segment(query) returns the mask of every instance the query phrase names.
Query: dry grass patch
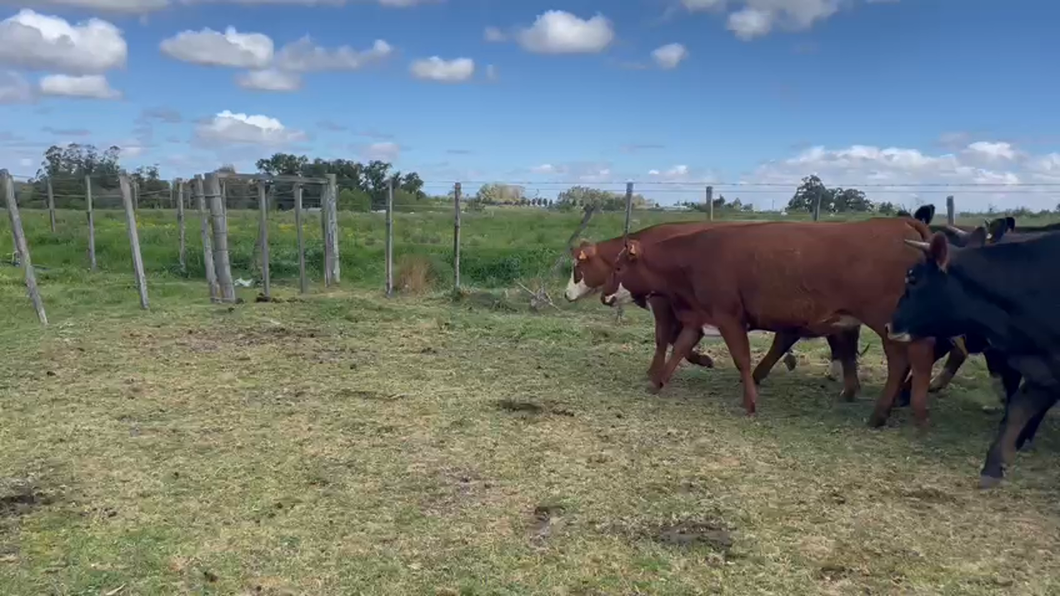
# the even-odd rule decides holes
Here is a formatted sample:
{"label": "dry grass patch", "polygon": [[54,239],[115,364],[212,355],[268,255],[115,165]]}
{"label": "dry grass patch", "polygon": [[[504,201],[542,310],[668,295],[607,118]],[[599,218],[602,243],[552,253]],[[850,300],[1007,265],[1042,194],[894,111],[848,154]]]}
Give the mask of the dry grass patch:
{"label": "dry grass patch", "polygon": [[153,312],[84,319],[0,337],[0,478],[37,478],[37,492],[0,492],[0,509],[38,493],[57,497],[51,505],[21,507],[15,523],[0,522],[0,584],[11,594],[120,592],[124,594],[760,594],[1050,594],[1059,589],[1060,509],[1053,419],[1044,423],[1035,453],[1021,454],[1008,486],[986,494],[975,489],[977,470],[999,415],[980,410],[992,398],[978,361],[969,362],[953,388],[932,402],[935,429],[918,439],[901,411],[887,430],[871,431],[864,424],[881,381],[878,339],[862,360],[864,395],[854,404],[836,403],[839,384],[823,379],[827,361],[824,341],[800,343],[798,369],[777,368],[763,385],[758,419],[742,416],[737,373],[720,344],[703,344],[719,363],[714,371],[684,366],[660,398],[646,395],[644,374],[653,345],[646,313],[631,309],[619,326],[603,308],[576,308],[548,316],[467,301],[337,293],[303,302],[193,307],[162,301]]}

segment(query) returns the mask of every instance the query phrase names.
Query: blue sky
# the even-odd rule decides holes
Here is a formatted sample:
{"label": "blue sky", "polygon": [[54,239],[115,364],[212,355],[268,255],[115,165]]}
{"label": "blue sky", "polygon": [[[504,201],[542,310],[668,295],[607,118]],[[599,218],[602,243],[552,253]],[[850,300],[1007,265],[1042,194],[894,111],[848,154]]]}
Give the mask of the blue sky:
{"label": "blue sky", "polygon": [[[1055,78],[1060,4],[1052,1],[926,0],[628,0],[622,3],[581,0],[433,0],[394,8],[394,0],[191,0],[0,0],[0,96],[7,134],[0,133],[0,165],[20,174],[33,174],[43,149],[52,143],[81,142],[123,146],[126,165],[158,164],[166,177],[186,176],[228,163],[252,171],[254,159],[279,151],[355,159],[385,158],[403,170],[418,170],[437,193],[455,180],[520,182],[546,196],[577,182],[618,189],[631,178],[639,191],[663,203],[700,196],[705,185],[763,208],[787,200],[800,176],[818,172],[828,185],[861,186],[875,199],[911,205],[955,194],[961,207],[1054,208],[1060,201],[1060,119],[1052,117],[1060,81]],[[443,63],[413,65],[436,55]]]}

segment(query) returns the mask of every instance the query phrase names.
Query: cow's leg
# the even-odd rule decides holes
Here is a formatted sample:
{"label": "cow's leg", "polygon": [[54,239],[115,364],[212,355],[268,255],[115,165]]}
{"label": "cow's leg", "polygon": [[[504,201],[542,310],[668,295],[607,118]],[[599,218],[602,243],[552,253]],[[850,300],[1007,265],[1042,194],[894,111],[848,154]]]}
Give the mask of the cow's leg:
{"label": "cow's leg", "polygon": [[691,350],[702,337],[702,331],[700,327],[692,326],[684,326],[674,343],[672,352],[659,373],[652,380],[652,393],[658,393],[668,383],[681,360],[685,358]]}
{"label": "cow's leg", "polygon": [[856,379],[856,369],[857,349],[860,337],[860,325],[851,329],[834,334],[825,337],[830,349],[830,365],[827,377],[831,380],[837,381],[842,377],[845,381],[851,365],[855,368],[853,372]]}
{"label": "cow's leg", "polygon": [[[910,405],[912,389],[912,376],[910,372],[906,377],[903,382],[896,404],[897,407],[904,407]],[[937,339],[934,343],[934,359],[932,365],[944,356],[946,356],[954,348],[951,340],[947,339]],[[928,373],[930,376],[930,369]]]}
{"label": "cow's leg", "polygon": [[840,398],[849,402],[854,401],[860,390],[860,383],[857,372],[858,345],[860,336],[860,326],[849,330],[842,331],[834,335],[828,336],[829,345],[831,349],[832,367],[839,363],[844,385]]}
{"label": "cow's leg", "polygon": [[735,365],[740,372],[743,389],[743,402],[747,415],[754,415],[756,411],[757,391],[756,385],[751,368],[751,360],[749,340],[746,327],[737,320],[718,320],[717,324]]}
{"label": "cow's leg", "polygon": [[951,381],[957,371],[967,358],[966,353],[955,345],[949,352],[943,368],[937,376],[931,380],[928,391],[933,393],[938,392],[945,388]]}
{"label": "cow's leg", "polygon": [[908,347],[908,357],[911,370],[911,380],[912,384],[911,401],[915,421],[920,430],[926,430],[928,423],[928,393],[934,356],[935,339],[931,338],[925,338],[910,343]]}
{"label": "cow's leg", "polygon": [[909,367],[907,345],[889,339],[885,332],[880,334],[887,362],[888,372],[884,388],[869,419],[869,426],[875,428],[885,425],[898,393],[905,378]]}
{"label": "cow's leg", "polygon": [[[650,378],[653,371],[657,373],[665,361],[667,348],[676,342],[683,327],[669,300],[661,296],[654,296],[647,299],[656,320],[656,356],[649,371]],[[684,358],[693,364],[708,368],[713,368],[714,362],[710,356],[696,352],[694,346]],[[664,342],[659,353],[659,340]]]}
{"label": "cow's leg", "polygon": [[648,370],[649,379],[656,378],[666,359],[668,346],[672,343],[674,336],[680,332],[680,325],[675,316],[668,300],[661,297],[653,297],[648,300],[648,304],[653,316],[655,325],[655,352]]}
{"label": "cow's leg", "polygon": [[1057,395],[1052,390],[1025,383],[1008,404],[999,427],[998,433],[987,454],[980,476],[980,488],[990,488],[997,485],[1003,478],[1005,468],[1011,466],[1015,458],[1017,440],[1032,419],[1051,408],[1057,402]]}
{"label": "cow's leg", "polygon": [[800,339],[797,334],[786,332],[779,332],[774,334],[774,339],[767,353],[754,369],[752,376],[754,384],[759,384],[764,380],[781,357],[787,353],[790,348]]}

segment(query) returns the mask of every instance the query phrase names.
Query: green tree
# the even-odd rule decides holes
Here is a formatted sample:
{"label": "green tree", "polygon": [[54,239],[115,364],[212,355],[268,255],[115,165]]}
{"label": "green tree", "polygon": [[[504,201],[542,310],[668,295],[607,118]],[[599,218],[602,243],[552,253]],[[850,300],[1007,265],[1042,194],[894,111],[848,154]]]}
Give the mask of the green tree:
{"label": "green tree", "polygon": [[[618,193],[579,185],[570,188],[560,193],[557,197],[556,202],[559,207],[564,209],[581,208],[587,206],[594,206],[603,211],[621,211],[625,209],[626,201],[624,193]],[[649,209],[655,204],[638,194],[633,194],[632,201],[634,209]]]}
{"label": "green tree", "polygon": [[[101,152],[93,145],[72,143],[64,147],[54,145],[48,148],[44,153],[41,165],[37,172],[32,184],[35,197],[42,198],[46,196],[47,179],[51,178],[57,207],[66,207],[70,205],[71,197],[83,197],[85,193],[84,176],[91,176],[93,189],[99,192],[118,189],[118,177],[121,172],[119,160],[121,149],[115,145]],[[79,202],[83,199],[75,199]]]}
{"label": "green tree", "polygon": [[804,178],[787,205],[788,211],[802,211],[813,212],[815,203],[820,200],[820,213],[859,212],[871,211],[875,205],[866,198],[865,193],[856,189],[828,188],[816,174]]}
{"label": "green tree", "polygon": [[498,183],[483,184],[476,193],[474,199],[485,205],[503,205],[518,204],[525,196],[525,189],[523,186]]}
{"label": "green tree", "polygon": [[371,210],[371,197],[365,192],[358,188],[344,188],[339,192],[337,209],[358,212],[367,212]]}

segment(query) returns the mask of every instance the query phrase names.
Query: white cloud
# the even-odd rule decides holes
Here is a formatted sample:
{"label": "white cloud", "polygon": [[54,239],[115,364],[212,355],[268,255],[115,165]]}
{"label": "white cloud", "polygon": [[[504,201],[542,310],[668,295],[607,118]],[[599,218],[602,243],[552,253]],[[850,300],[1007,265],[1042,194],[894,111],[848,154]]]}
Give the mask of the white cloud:
{"label": "white cloud", "polygon": [[496,81],[499,77],[498,72],[494,64],[489,64],[486,68],[485,73],[488,80],[492,81]]}
{"label": "white cloud", "polygon": [[660,68],[665,69],[671,69],[676,68],[681,61],[688,57],[688,51],[681,43],[671,43],[655,49],[652,53],[652,57]]}
{"label": "white cloud", "polygon": [[550,10],[538,16],[532,26],[518,30],[516,38],[518,42],[525,50],[536,53],[553,54],[598,53],[606,49],[616,37],[610,19],[598,14],[588,19],[582,19],[568,12],[557,10]]}
{"label": "white cloud", "polygon": [[264,69],[270,65],[274,54],[274,43],[268,36],[258,33],[240,33],[233,27],[227,27],[224,34],[205,27],[202,31],[184,31],[161,42],[160,48],[163,53],[177,60],[202,65],[255,69]]}
{"label": "white cloud", "polygon": [[32,159],[28,158],[22,158],[19,162],[20,167],[24,168],[28,168],[33,166],[34,165],[34,161]]}
{"label": "white cloud", "polygon": [[107,100],[120,99],[123,95],[111,87],[105,76],[101,75],[94,75],[74,76],[58,74],[43,76],[40,81],[40,94],[47,96],[56,96]]}
{"label": "white cloud", "polygon": [[358,51],[349,46],[344,46],[331,50],[315,45],[310,37],[306,36],[297,41],[286,45],[275,55],[275,67],[280,70],[299,72],[338,70],[356,70],[366,65],[384,59],[393,53],[393,47],[384,40],[376,40],[371,47],[362,51]]}
{"label": "white cloud", "polygon": [[286,72],[274,69],[266,69],[247,72],[237,76],[236,80],[238,85],[244,89],[275,92],[292,92],[301,89],[302,83],[300,76],[295,73]]}
{"label": "white cloud", "polygon": [[61,18],[41,14],[25,9],[0,23],[0,63],[22,68],[76,74],[95,74],[126,66],[128,48],[120,30],[111,23],[96,18],[73,25]]}
{"label": "white cloud", "polygon": [[[727,20],[727,28],[739,38],[746,41],[766,35],[778,28],[795,31],[810,29],[815,23],[828,19],[841,9],[855,4],[857,0],[681,0],[681,4],[688,12],[718,12],[730,10]],[[872,3],[898,0],[865,0],[866,3]]]}
{"label": "white cloud", "polygon": [[34,97],[34,90],[27,80],[20,74],[14,71],[0,71],[0,105],[9,104],[16,104],[33,102]]}
{"label": "white cloud", "polygon": [[831,149],[820,146],[811,147],[790,158],[766,163],[743,180],[750,184],[779,185],[777,197],[786,201],[802,177],[816,173],[829,186],[846,186],[863,189],[872,200],[906,204],[919,200],[937,203],[950,193],[958,199],[958,209],[984,209],[992,203],[1001,208],[1010,208],[1022,205],[1034,208],[1053,208],[1056,202],[1052,188],[1025,185],[1060,182],[1060,154],[1029,155],[1004,142],[980,141],[968,144],[964,150],[934,154],[911,148],[881,147],[862,145]]}
{"label": "white cloud", "polygon": [[1016,153],[1012,145],[1006,142],[996,142],[978,141],[968,145],[967,150],[973,153],[984,157],[990,160],[1012,160],[1016,158]]}
{"label": "white cloud", "polygon": [[709,10],[717,10],[725,7],[729,0],[681,0],[682,4],[688,11],[693,12]]}
{"label": "white cloud", "polygon": [[415,60],[410,66],[410,71],[416,79],[447,83],[465,82],[473,76],[475,68],[474,61],[469,58],[458,58],[447,61],[437,56],[433,56],[426,59]]}
{"label": "white cloud", "polygon": [[306,140],[306,132],[286,128],[279,120],[262,115],[249,115],[225,110],[210,120],[199,124],[196,130],[196,135],[199,140],[212,143],[227,144],[250,144],[276,146]]}
{"label": "white cloud", "polygon": [[[142,14],[156,11],[166,8],[170,5],[170,0],[35,0],[31,2],[38,7],[61,8],[74,8],[102,12],[126,14]],[[0,4],[24,5],[28,3],[24,0],[1,0]]]}
{"label": "white cloud", "polygon": [[535,173],[553,173],[557,170],[553,165],[545,163],[531,168],[531,171]]}
{"label": "white cloud", "polygon": [[507,41],[508,37],[499,27],[489,26],[484,29],[484,40],[488,42],[498,43]]}
{"label": "white cloud", "polygon": [[377,160],[392,163],[397,160],[400,155],[401,148],[396,142],[379,142],[373,143],[364,148],[362,152],[362,157],[368,160]]}
{"label": "white cloud", "polygon": [[746,41],[768,34],[772,29],[775,16],[771,11],[748,7],[729,15],[727,27],[739,38]]}

